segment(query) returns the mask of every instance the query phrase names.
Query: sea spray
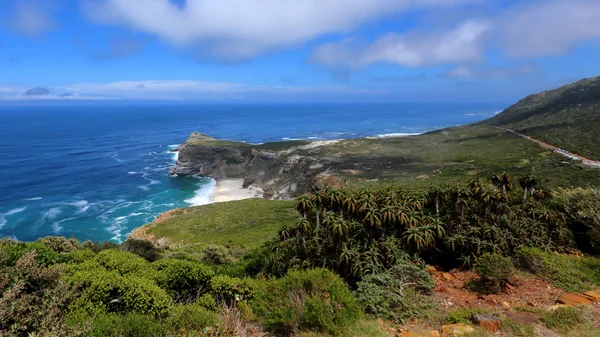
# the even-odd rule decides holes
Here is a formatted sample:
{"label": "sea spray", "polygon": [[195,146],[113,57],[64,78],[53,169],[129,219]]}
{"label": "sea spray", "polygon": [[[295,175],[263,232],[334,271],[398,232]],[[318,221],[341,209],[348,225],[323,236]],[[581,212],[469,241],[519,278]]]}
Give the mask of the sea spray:
{"label": "sea spray", "polygon": [[206,178],[200,178],[200,182],[196,185],[199,187],[195,192],[193,197],[185,200],[185,202],[193,206],[197,206],[204,205],[211,203],[210,199],[216,187],[216,182],[214,179]]}

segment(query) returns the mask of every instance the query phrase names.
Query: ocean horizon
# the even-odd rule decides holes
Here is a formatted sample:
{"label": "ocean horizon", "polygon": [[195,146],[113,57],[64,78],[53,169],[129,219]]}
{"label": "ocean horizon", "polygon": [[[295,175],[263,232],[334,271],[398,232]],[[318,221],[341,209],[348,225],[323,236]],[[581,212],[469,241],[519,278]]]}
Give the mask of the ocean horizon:
{"label": "ocean horizon", "polygon": [[118,102],[102,103],[87,102],[67,103],[26,102],[0,105],[0,150],[3,155],[0,164],[0,236],[29,241],[48,235],[71,236],[81,240],[122,242],[133,229],[150,222],[159,214],[174,208],[207,204],[215,183],[211,178],[168,177],[169,168],[177,161],[177,154],[170,151],[185,141],[191,132],[198,131],[216,138],[252,143],[294,140],[327,140],[368,137],[386,137],[418,134],[436,129],[473,123],[491,117],[507,106],[499,103],[393,103],[371,104],[262,104],[122,103]]}

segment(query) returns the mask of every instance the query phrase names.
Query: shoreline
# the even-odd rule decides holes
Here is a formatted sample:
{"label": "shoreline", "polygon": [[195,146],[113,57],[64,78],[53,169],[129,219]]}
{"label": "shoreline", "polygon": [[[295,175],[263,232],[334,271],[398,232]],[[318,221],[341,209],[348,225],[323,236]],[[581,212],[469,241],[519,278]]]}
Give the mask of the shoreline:
{"label": "shoreline", "polygon": [[255,186],[251,186],[247,188],[243,188],[244,179],[224,179],[216,181],[215,186],[209,196],[209,203],[225,202],[229,201],[242,200],[254,198],[263,198],[263,192],[261,188]]}

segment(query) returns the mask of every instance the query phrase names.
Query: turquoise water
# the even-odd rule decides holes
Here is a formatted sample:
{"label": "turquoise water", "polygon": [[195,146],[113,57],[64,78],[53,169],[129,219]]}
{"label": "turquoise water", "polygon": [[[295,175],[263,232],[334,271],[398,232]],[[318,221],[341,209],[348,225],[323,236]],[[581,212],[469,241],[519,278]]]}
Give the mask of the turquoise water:
{"label": "turquoise water", "polygon": [[206,204],[214,184],[209,178],[168,177],[168,169],[175,163],[176,154],[169,151],[185,140],[192,131],[199,131],[218,138],[255,143],[293,139],[313,139],[320,140],[383,135],[399,133],[418,133],[442,127],[466,124],[487,118],[503,108],[502,104],[382,104],[336,105],[332,104],[264,105],[133,104],[120,103],[27,103],[0,106],[0,230],[0,237],[12,236],[20,240],[31,240],[48,235],[73,236],[81,240],[112,241],[120,242],[135,228],[151,221],[159,214],[172,208]]}

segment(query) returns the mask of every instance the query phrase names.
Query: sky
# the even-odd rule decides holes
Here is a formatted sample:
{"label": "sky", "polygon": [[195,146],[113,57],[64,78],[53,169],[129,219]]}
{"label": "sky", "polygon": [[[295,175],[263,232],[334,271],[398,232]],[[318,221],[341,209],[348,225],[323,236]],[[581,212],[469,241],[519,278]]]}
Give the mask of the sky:
{"label": "sky", "polygon": [[247,102],[261,101],[304,102],[320,101],[365,102],[411,102],[420,101],[509,102],[539,91],[553,88],[584,78],[600,75],[600,0],[0,0],[0,101],[27,100],[171,100]]}

